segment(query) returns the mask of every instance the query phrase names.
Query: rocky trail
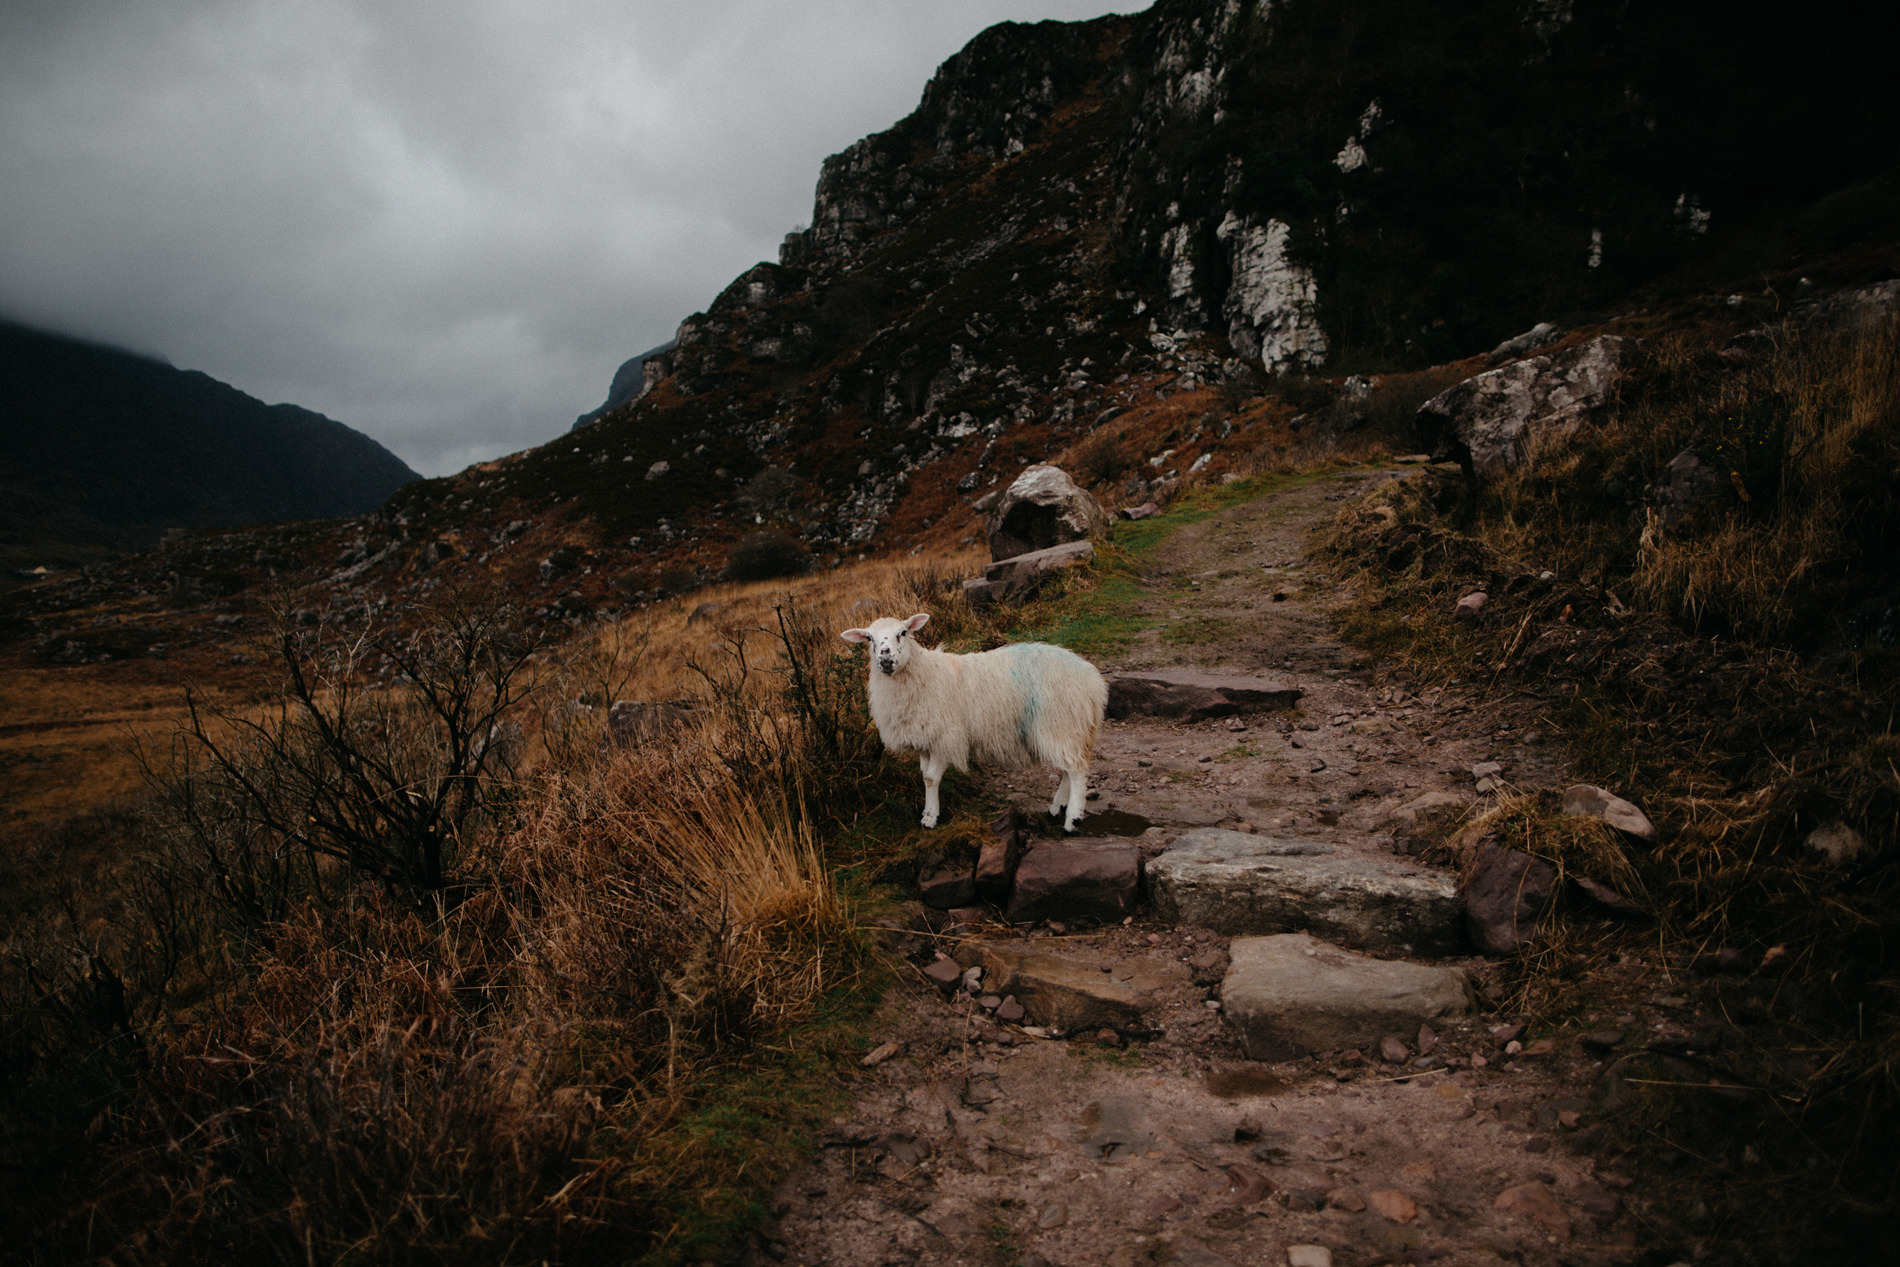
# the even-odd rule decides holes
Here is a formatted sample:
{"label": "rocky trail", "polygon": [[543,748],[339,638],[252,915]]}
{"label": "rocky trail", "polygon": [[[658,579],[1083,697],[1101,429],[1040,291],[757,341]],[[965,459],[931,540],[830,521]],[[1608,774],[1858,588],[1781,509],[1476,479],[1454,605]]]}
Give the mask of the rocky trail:
{"label": "rocky trail", "polygon": [[[1616,1047],[1670,1024],[1666,1002],[1640,1005],[1573,1034],[1527,1032],[1520,1017],[1497,1013],[1491,967],[1469,948],[1456,876],[1405,857],[1410,822],[1421,812],[1464,813],[1498,777],[1526,787],[1562,779],[1562,754],[1540,736],[1529,704],[1493,701],[1458,686],[1415,694],[1402,676],[1376,679],[1366,658],[1328,633],[1339,591],[1305,561],[1308,537],[1344,500],[1404,471],[1349,471],[1234,507],[1174,534],[1142,586],[1155,627],[1103,670],[1115,685],[1080,841],[1023,835],[1005,816],[994,847],[926,865],[917,917],[889,934],[916,968],[883,1010],[880,1046],[865,1057],[851,1110],[835,1120],[816,1157],[779,1187],[745,1261],[811,1264],[1220,1264],[1603,1263],[1629,1261],[1646,1239],[1625,1178],[1593,1155]],[[1047,797],[1043,771],[992,775],[982,791],[1038,820]]]}

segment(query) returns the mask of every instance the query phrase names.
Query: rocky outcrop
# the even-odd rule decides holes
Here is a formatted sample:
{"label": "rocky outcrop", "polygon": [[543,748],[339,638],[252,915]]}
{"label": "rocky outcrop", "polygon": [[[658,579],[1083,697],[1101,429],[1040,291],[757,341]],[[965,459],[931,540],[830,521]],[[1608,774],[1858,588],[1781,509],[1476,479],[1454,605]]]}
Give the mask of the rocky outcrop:
{"label": "rocky outcrop", "polygon": [[1543,449],[1571,435],[1614,398],[1614,392],[1634,353],[1634,341],[1613,336],[1602,336],[1587,342],[1484,372],[1428,400],[1418,411],[1419,426],[1434,443],[1434,457],[1457,460],[1470,478],[1487,480],[1532,460]]}
{"label": "rocky outcrop", "polygon": [[1317,314],[1318,288],[1312,268],[1295,261],[1289,254],[1290,225],[1271,217],[1261,224],[1230,210],[1216,230],[1216,238],[1228,248],[1231,280],[1222,305],[1230,344],[1239,356],[1259,360],[1268,371],[1314,368],[1325,362],[1329,342]]}

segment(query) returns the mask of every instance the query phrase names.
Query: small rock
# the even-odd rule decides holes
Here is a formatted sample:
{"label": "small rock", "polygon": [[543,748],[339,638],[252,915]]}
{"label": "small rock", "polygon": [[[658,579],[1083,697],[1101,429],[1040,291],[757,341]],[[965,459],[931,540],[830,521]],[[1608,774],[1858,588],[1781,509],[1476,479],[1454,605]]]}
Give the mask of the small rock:
{"label": "small rock", "polygon": [[1333,1208],[1355,1213],[1364,1211],[1367,1207],[1366,1199],[1355,1189],[1348,1187],[1341,1187],[1330,1191],[1326,1196],[1327,1204]]}
{"label": "small rock", "polygon": [[1415,1202],[1401,1191],[1386,1189],[1369,1192],[1367,1199],[1372,1208],[1380,1215],[1391,1222],[1405,1224],[1417,1218],[1418,1210]]}
{"label": "small rock", "polygon": [[1044,1208],[1038,1218],[1037,1225],[1039,1229],[1047,1230],[1062,1226],[1067,1222],[1067,1211],[1065,1206],[1060,1203],[1051,1203]]}
{"label": "small rock", "polygon": [[1273,1191],[1274,1185],[1264,1176],[1250,1167],[1236,1163],[1222,1167],[1232,1181],[1235,1196],[1234,1204],[1241,1206],[1252,1204],[1263,1199]]}
{"label": "small rock", "polygon": [[1290,1245],[1286,1248],[1288,1267],[1333,1267],[1333,1257],[1329,1248],[1318,1245],[1304,1244],[1300,1245]]}
{"label": "small rock", "polygon": [[1621,1199],[1604,1187],[1587,1179],[1578,1184],[1574,1196],[1579,1207],[1596,1220],[1604,1222],[1614,1219],[1621,1209]]}
{"label": "small rock", "polygon": [[1493,1203],[1495,1209],[1528,1217],[1560,1240],[1569,1240],[1571,1232],[1570,1219],[1560,1202],[1546,1185],[1534,1182],[1515,1186],[1500,1194]]}
{"label": "small rock", "polygon": [[940,988],[947,991],[952,988],[961,980],[963,969],[955,960],[947,958],[939,958],[923,969],[923,974]]}
{"label": "small rock", "polygon": [[1836,819],[1811,832],[1805,841],[1806,847],[1824,856],[1830,864],[1838,866],[1853,860],[1864,851],[1864,841],[1860,834],[1840,820]]}
{"label": "small rock", "polygon": [[1026,1011],[1013,994],[1004,997],[995,1012],[997,1019],[1008,1022],[1016,1022],[1022,1020]]}
{"label": "small rock", "polygon": [[1622,1029],[1605,1029],[1590,1032],[1580,1036],[1579,1043],[1594,1054],[1601,1055],[1612,1050],[1624,1041],[1625,1033]]}
{"label": "small rock", "polygon": [[1388,1064],[1399,1064],[1405,1062],[1411,1055],[1410,1050],[1404,1042],[1396,1037],[1388,1035],[1380,1040],[1380,1058]]}
{"label": "small rock", "polygon": [[901,1049],[900,1044],[893,1042],[887,1042],[875,1048],[861,1059],[861,1065],[865,1067],[873,1067],[892,1057]]}
{"label": "small rock", "polygon": [[1421,1055],[1428,1055],[1432,1053],[1439,1040],[1437,1034],[1429,1024],[1422,1024],[1417,1034],[1417,1047]]}
{"label": "small rock", "polygon": [[1523,1022],[1504,1024],[1493,1028],[1491,1032],[1493,1038],[1497,1045],[1502,1047],[1521,1037],[1526,1027]]}
{"label": "small rock", "polygon": [[1453,618],[1459,620],[1476,620],[1488,600],[1488,595],[1482,592],[1473,592],[1460,599],[1454,607]]}
{"label": "small rock", "polygon": [[1142,1211],[1144,1217],[1151,1220],[1160,1218],[1181,1208],[1183,1203],[1173,1195],[1163,1194],[1155,1197],[1146,1203]]}
{"label": "small rock", "polygon": [[1631,803],[1595,785],[1579,784],[1566,789],[1562,808],[1565,815],[1597,817],[1620,831],[1643,840],[1654,840],[1656,828],[1643,812]]}

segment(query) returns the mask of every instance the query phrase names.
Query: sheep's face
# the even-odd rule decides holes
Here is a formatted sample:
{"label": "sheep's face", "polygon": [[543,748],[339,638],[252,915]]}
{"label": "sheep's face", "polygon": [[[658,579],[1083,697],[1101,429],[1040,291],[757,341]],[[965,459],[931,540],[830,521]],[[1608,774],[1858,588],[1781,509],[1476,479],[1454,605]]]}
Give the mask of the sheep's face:
{"label": "sheep's face", "polygon": [[874,668],[888,677],[900,672],[908,662],[914,640],[911,636],[926,624],[929,618],[926,613],[919,613],[906,620],[880,618],[864,628],[847,629],[840,634],[847,641],[865,644],[869,647]]}

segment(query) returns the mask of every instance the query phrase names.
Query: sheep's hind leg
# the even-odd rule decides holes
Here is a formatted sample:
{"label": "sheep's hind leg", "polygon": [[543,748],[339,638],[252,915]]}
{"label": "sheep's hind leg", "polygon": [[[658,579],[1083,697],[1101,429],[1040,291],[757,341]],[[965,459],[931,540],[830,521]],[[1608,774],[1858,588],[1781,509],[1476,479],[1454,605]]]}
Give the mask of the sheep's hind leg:
{"label": "sheep's hind leg", "polygon": [[921,766],[925,790],[925,801],[921,824],[924,828],[931,828],[937,825],[940,815],[940,802],[939,795],[940,783],[949,763],[947,759],[935,757],[929,753],[922,757]]}
{"label": "sheep's hind leg", "polygon": [[1064,816],[1069,797],[1070,773],[1064,769],[1059,775],[1048,811],[1048,816],[1053,819],[1060,819]]}

